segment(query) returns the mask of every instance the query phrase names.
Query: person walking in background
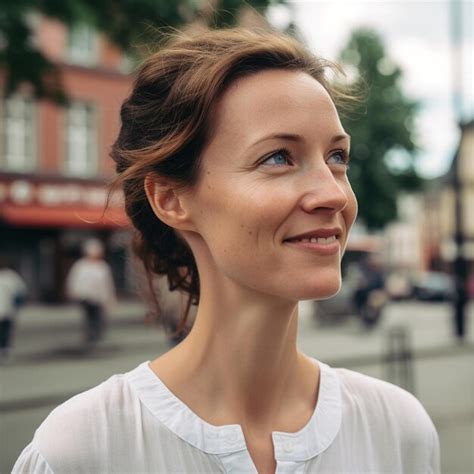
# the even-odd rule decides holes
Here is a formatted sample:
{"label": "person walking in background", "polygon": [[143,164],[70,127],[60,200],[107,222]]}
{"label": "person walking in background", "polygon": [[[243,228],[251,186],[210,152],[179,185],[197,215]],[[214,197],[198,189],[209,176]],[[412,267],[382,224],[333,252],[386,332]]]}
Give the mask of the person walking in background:
{"label": "person walking in background", "polygon": [[83,247],[83,251],[84,257],[75,262],[71,268],[66,281],[66,291],[67,295],[70,299],[79,303],[82,307],[84,314],[85,342],[87,348],[93,347],[96,343],[102,339],[105,328],[105,317],[115,302],[116,298],[115,292],[115,288],[110,267],[103,258],[104,251],[102,243],[99,240],[93,239],[86,241]]}
{"label": "person walking in background", "polygon": [[15,318],[19,308],[24,302],[26,295],[26,285],[22,278],[13,270],[7,266],[4,262],[0,262],[0,363],[4,363],[8,361],[11,356],[11,347],[15,323]]}

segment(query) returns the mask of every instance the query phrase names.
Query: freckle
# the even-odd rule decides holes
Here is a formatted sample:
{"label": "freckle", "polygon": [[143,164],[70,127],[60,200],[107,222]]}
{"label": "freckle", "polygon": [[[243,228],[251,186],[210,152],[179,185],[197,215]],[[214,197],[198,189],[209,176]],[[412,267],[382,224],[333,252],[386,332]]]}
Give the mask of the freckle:
{"label": "freckle", "polygon": [[242,224],[239,226],[242,228],[245,226]]}
{"label": "freckle", "polygon": [[210,171],[207,171],[207,174],[210,175]]}
{"label": "freckle", "polygon": [[252,235],[252,231],[248,231],[248,234],[251,235]]}

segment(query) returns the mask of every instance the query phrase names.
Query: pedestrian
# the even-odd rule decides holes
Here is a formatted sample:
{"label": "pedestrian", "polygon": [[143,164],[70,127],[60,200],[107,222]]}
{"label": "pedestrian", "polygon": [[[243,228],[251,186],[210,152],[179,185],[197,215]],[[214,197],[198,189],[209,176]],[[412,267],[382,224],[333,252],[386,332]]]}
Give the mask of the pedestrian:
{"label": "pedestrian", "polygon": [[380,261],[380,257],[375,254],[368,254],[359,264],[359,269],[360,277],[358,282],[358,286],[354,294],[354,304],[357,309],[357,313],[360,317],[364,325],[365,329],[373,328],[380,318],[382,310],[388,299],[387,293],[385,289],[385,279],[382,262]]}
{"label": "pedestrian", "polygon": [[0,260],[0,363],[4,364],[11,359],[12,342],[14,334],[16,317],[19,309],[25,300],[27,291],[25,283],[18,273],[11,268],[4,262]]}
{"label": "pedestrian", "polygon": [[170,288],[186,293],[198,307],[193,327],[184,340],[164,354],[67,401],[47,417],[15,465],[14,472],[241,473],[353,472],[439,473],[437,433],[426,411],[413,395],[394,385],[345,369],[338,369],[305,354],[297,348],[298,301],[329,298],[341,288],[340,263],[356,213],[356,200],[347,177],[349,139],[340,122],[336,106],[344,96],[326,78],[331,64],[317,57],[292,38],[279,34],[232,29],[173,39],[143,64],[121,112],[121,130],[111,152],[123,185],[126,210],[136,229],[134,248],[152,279],[155,274],[167,275]]}
{"label": "pedestrian", "polygon": [[106,323],[105,318],[115,302],[115,289],[111,269],[103,258],[104,251],[102,243],[96,239],[88,239],[83,246],[83,257],[74,263],[69,272],[66,282],[66,292],[68,297],[82,306],[84,318],[84,336],[86,349],[92,349],[103,337]]}

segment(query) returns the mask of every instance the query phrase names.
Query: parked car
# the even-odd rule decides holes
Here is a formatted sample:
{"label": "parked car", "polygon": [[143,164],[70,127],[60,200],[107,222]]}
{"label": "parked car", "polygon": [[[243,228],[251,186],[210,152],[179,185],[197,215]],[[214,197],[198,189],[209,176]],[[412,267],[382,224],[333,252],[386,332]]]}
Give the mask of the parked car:
{"label": "parked car", "polygon": [[451,301],[455,295],[455,283],[453,277],[449,274],[441,272],[426,272],[421,274],[412,281],[412,294],[414,298],[426,301]]}

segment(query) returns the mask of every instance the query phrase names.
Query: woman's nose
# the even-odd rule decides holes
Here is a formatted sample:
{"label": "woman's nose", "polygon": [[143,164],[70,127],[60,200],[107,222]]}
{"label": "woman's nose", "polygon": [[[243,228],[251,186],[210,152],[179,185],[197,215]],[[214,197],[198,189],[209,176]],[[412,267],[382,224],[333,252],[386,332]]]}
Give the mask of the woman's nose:
{"label": "woman's nose", "polygon": [[349,200],[348,191],[343,183],[333,173],[330,168],[326,165],[319,167],[317,171],[308,176],[303,189],[304,193],[301,200],[301,207],[306,212],[313,212],[318,209],[330,211],[334,213],[341,212],[347,205]]}

